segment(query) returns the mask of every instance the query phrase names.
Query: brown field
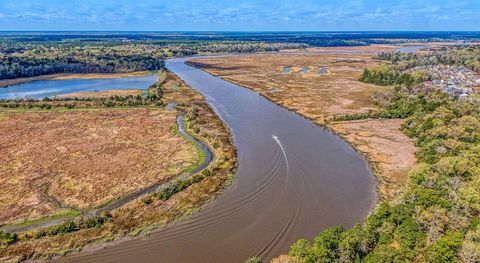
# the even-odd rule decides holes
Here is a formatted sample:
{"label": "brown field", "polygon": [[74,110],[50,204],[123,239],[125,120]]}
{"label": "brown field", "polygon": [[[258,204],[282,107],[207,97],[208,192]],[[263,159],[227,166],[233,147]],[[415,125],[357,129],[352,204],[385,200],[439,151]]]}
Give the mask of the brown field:
{"label": "brown field", "polygon": [[341,136],[350,143],[354,145],[358,150],[367,155],[377,172],[380,182],[379,187],[381,199],[394,202],[400,198],[407,183],[407,173],[416,164],[414,141],[399,130],[403,120],[397,119],[391,120],[370,120],[354,121],[330,123],[328,127]]}
{"label": "brown field", "polygon": [[142,95],[143,91],[141,90],[130,89],[126,90],[108,90],[104,91],[86,92],[79,92],[67,94],[59,96],[61,98],[109,98],[115,96],[131,96]]}
{"label": "brown field", "polygon": [[[296,112],[308,118],[321,125],[327,125],[335,132],[343,137],[360,151],[367,156],[375,169],[380,181],[379,188],[381,197],[385,200],[395,201],[402,192],[407,182],[407,172],[415,163],[413,141],[403,134],[399,129],[402,120],[372,120],[360,122],[348,122],[332,124],[326,124],[324,121],[335,115],[357,113],[376,109],[370,101],[370,97],[374,91],[383,89],[382,87],[366,84],[357,80],[364,68],[378,64],[373,58],[372,54],[302,54],[253,55],[249,56],[207,58],[195,59],[190,64],[222,78],[258,92],[272,101],[288,109]],[[384,45],[373,45],[375,46],[356,47],[323,48],[322,51],[349,52],[372,52],[387,51],[398,46]],[[319,68],[328,68],[327,73],[323,75],[319,74]],[[291,67],[291,73],[283,73],[283,67]],[[304,67],[309,67],[309,73],[301,73]]]}
{"label": "brown field", "polygon": [[[213,75],[220,76],[225,79],[258,92],[274,102],[298,113],[319,123],[323,123],[326,118],[335,114],[340,114],[364,112],[374,108],[370,102],[370,95],[380,87],[357,81],[364,68],[376,64],[371,55],[359,54],[336,55],[330,54],[269,54],[267,55],[259,55],[232,57],[204,58],[192,60],[190,64],[205,70]],[[283,67],[291,67],[292,73],[283,73]],[[320,68],[325,68],[328,72],[324,75],[319,74]],[[309,67],[309,73],[300,72],[303,67]]]}
{"label": "brown field", "polygon": [[32,77],[9,79],[0,80],[0,87],[4,87],[37,80],[55,80],[78,79],[107,79],[120,78],[134,76],[141,76],[148,75],[151,71],[138,71],[140,72],[122,73],[99,73],[77,74],[63,73],[44,75]]}
{"label": "brown field", "polygon": [[88,209],[123,195],[146,187],[156,182],[173,176],[196,161],[196,152],[192,145],[180,137],[175,136],[171,129],[175,126],[176,112],[158,109],[133,109],[129,110],[113,110],[46,112],[4,113],[0,124],[0,147],[2,151],[0,161],[0,222],[5,223],[49,215],[67,209]]}
{"label": "brown field", "polygon": [[373,53],[382,52],[391,52],[400,47],[402,47],[400,45],[382,44],[372,44],[374,45],[362,46],[356,46],[334,47],[321,47],[309,48],[301,50],[294,50],[296,49],[288,50],[282,50],[282,52],[296,52],[300,51],[315,52],[355,52],[368,53],[375,52]]}

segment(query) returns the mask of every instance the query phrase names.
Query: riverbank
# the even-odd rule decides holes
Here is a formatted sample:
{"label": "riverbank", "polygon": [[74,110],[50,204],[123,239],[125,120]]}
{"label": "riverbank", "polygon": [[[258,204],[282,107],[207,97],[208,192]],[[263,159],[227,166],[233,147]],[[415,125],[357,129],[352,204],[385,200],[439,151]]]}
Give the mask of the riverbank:
{"label": "riverbank", "polygon": [[23,78],[9,79],[0,80],[0,87],[6,87],[23,83],[40,80],[58,80],[81,79],[114,79],[119,78],[141,76],[145,76],[151,74],[151,71],[138,71],[140,72],[122,73],[86,73],[82,74],[76,73],[64,73],[44,75],[32,77]]}

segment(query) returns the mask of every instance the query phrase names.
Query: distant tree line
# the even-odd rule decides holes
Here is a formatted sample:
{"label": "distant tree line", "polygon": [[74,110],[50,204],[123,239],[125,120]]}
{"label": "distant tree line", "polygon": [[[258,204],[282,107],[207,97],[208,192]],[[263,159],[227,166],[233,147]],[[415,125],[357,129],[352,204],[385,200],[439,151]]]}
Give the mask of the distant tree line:
{"label": "distant tree line", "polygon": [[156,48],[150,46],[140,45],[129,45],[105,47],[103,46],[84,46],[80,47],[64,46],[51,47],[53,46],[36,45],[20,53],[0,54],[0,79],[8,79],[37,76],[41,75],[59,73],[119,73],[162,69],[164,65],[164,53]]}
{"label": "distant tree line", "polygon": [[167,46],[168,50],[175,56],[179,56],[192,55],[202,53],[242,53],[265,52],[274,52],[279,51],[285,49],[296,49],[305,48],[309,46],[302,43],[277,43],[255,42],[238,41],[238,42],[229,41],[215,42],[205,41],[203,42],[180,43],[174,44],[170,44]]}

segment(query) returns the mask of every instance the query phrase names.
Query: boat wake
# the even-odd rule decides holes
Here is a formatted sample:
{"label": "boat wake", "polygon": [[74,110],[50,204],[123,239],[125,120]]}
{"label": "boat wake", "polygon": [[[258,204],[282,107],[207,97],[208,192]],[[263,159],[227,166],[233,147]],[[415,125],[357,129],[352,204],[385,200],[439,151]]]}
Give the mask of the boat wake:
{"label": "boat wake", "polygon": [[272,137],[277,143],[281,149],[283,153],[286,163],[287,173],[287,177],[289,174],[289,165],[287,156],[283,146],[281,143],[279,139],[276,135],[272,134]]}

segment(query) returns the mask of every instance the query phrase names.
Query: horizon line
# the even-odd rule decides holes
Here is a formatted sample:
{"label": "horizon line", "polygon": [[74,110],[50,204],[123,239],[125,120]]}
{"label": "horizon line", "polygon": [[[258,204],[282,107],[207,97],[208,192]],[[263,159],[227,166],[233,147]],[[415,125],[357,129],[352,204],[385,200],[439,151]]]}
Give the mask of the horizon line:
{"label": "horizon line", "polygon": [[67,30],[4,30],[0,29],[0,32],[100,32],[138,32],[167,33],[184,32],[191,33],[189,32],[222,33],[230,33],[228,32],[237,33],[263,33],[267,32],[290,33],[317,33],[355,33],[378,32],[413,32],[432,33],[445,32],[443,33],[454,32],[471,32],[480,33],[480,30],[83,30],[79,29]]}

